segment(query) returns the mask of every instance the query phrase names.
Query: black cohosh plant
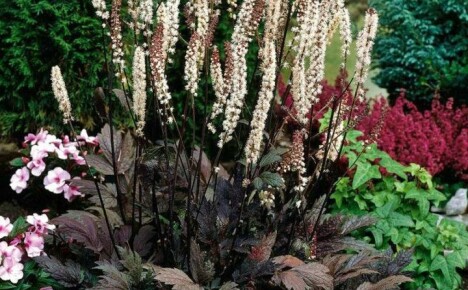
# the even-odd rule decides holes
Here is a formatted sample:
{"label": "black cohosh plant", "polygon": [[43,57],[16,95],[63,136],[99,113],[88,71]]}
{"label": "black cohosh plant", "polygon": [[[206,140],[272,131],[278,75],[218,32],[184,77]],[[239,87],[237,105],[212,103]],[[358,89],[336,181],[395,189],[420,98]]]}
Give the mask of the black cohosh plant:
{"label": "black cohosh plant", "polygon": [[[89,207],[84,211],[71,211],[55,219],[57,249],[71,249],[70,257],[84,264],[52,258],[37,259],[65,287],[91,287],[103,289],[388,289],[412,280],[402,274],[411,254],[378,253],[369,245],[352,238],[351,233],[375,222],[374,218],[330,215],[325,212],[334,185],[343,172],[337,164],[341,157],[344,137],[354,124],[354,105],[342,102],[344,96],[350,93],[353,100],[362,99],[377,22],[377,12],[371,9],[367,12],[364,27],[358,37],[358,64],[354,74],[355,84],[343,83],[343,92],[333,97],[328,106],[329,124],[317,131],[311,111],[321,90],[326,49],[330,35],[337,29],[343,41],[343,71],[352,40],[348,13],[342,1],[321,1],[251,0],[223,3],[219,1],[197,0],[181,3],[177,0],[154,3],[146,0],[128,1],[125,8],[120,0],[113,1],[111,6],[103,0],[92,1],[109,37],[103,34],[108,75],[105,86],[97,90],[107,122],[98,137],[101,153],[86,155],[87,176],[70,181],[88,196]],[[52,76],[55,94],[66,121],[74,133],[73,112],[64,83],[56,68]],[[271,105],[285,99],[276,93],[278,77],[290,69],[287,91],[293,91],[294,105],[277,115]],[[167,76],[175,53],[180,50],[185,51],[184,83],[171,86]],[[113,121],[111,101],[117,97],[126,108],[134,123],[131,128],[117,129]],[[234,30],[228,37],[217,33],[218,17],[230,16]],[[182,116],[174,114],[172,94],[177,91],[186,95]],[[247,74],[247,55],[254,42],[258,48],[255,73]],[[217,152],[209,157],[206,153],[208,134],[217,136]],[[121,41],[121,29],[133,30],[134,40],[131,45]],[[233,150],[236,159],[228,164],[220,162],[227,150]],[[209,110],[204,115],[196,111],[195,99],[203,101]],[[190,36],[186,40],[179,30],[183,19]],[[85,270],[85,265],[94,264],[89,253],[98,260],[95,270]],[[93,275],[101,275],[97,284],[92,280]],[[243,105],[251,102],[256,103],[254,109]],[[224,47],[217,47],[212,43],[224,43]]]}

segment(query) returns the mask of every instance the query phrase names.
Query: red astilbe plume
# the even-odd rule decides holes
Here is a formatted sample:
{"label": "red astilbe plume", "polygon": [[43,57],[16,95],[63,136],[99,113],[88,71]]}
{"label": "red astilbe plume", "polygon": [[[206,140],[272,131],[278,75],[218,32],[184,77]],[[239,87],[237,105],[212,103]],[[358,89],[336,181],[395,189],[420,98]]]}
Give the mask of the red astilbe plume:
{"label": "red astilbe plume", "polygon": [[358,129],[369,135],[387,109],[377,141],[379,148],[387,152],[395,159],[405,164],[417,163],[429,170],[431,174],[435,175],[447,170],[454,170],[458,177],[466,179],[468,168],[468,151],[467,147],[468,141],[468,108],[462,107],[457,109],[453,108],[453,100],[449,100],[446,104],[441,104],[437,96],[433,101],[431,110],[420,112],[414,104],[405,98],[405,92],[403,91],[394,106],[390,107],[386,100],[382,98],[374,103],[371,113],[359,123]]}

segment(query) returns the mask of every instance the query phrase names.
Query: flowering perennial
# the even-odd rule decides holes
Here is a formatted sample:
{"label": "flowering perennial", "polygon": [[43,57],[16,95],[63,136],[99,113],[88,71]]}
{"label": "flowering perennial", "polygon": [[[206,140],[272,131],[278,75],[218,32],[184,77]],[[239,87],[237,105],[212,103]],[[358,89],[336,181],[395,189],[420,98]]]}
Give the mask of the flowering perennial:
{"label": "flowering perennial", "polygon": [[114,0],[112,5],[111,18],[111,32],[112,54],[112,61],[117,67],[116,77],[122,77],[123,70],[125,66],[124,57],[122,37],[121,30],[122,30],[121,23],[121,18],[120,16],[121,12],[122,0]]}
{"label": "flowering perennial", "polygon": [[73,119],[71,110],[71,105],[69,99],[67,90],[59,66],[53,66],[51,73],[51,79],[53,92],[55,97],[59,104],[59,108],[63,115],[63,120],[65,124]]}
{"label": "flowering perennial", "polygon": [[133,62],[133,110],[137,119],[137,129],[136,131],[137,135],[142,136],[145,125],[146,105],[147,94],[146,91],[146,69],[145,54],[143,48],[137,47],[135,50]]}
{"label": "flowering perennial", "polygon": [[[405,164],[416,163],[426,168],[433,175],[445,172],[451,175],[454,173],[459,179],[468,180],[468,107],[454,108],[452,99],[443,104],[435,97],[430,110],[421,111],[411,102],[404,98],[403,92],[392,107],[383,98],[375,102],[369,115],[359,123],[358,129],[362,131],[370,138],[377,134],[376,140],[379,147],[393,158]],[[373,127],[380,127],[379,132],[373,133]]]}
{"label": "flowering perennial", "polygon": [[245,150],[246,158],[248,163],[256,163],[261,153],[261,148],[263,136],[263,132],[265,128],[271,101],[273,100],[276,81],[276,70],[277,72],[275,37],[277,32],[278,22],[280,14],[281,4],[281,0],[278,0],[269,2],[267,9],[264,40],[265,44],[261,52],[262,57],[261,70],[263,74],[261,87],[257,103],[253,115],[250,134],[247,140]]}
{"label": "flowering perennial", "polygon": [[366,13],[363,30],[359,34],[357,42],[357,51],[356,74],[357,95],[361,100],[364,96],[364,90],[363,86],[366,79],[368,75],[369,66],[371,62],[371,54],[377,30],[378,20],[378,16],[375,10],[371,8]]}
{"label": "flowering perennial", "polygon": [[218,147],[222,148],[224,144],[232,139],[232,135],[240,118],[240,114],[244,103],[244,99],[247,92],[247,65],[245,57],[247,53],[248,46],[257,28],[263,13],[264,4],[263,0],[247,0],[242,3],[231,40],[233,70],[231,84],[230,96],[226,103],[225,118],[222,125],[223,131],[220,135]]}

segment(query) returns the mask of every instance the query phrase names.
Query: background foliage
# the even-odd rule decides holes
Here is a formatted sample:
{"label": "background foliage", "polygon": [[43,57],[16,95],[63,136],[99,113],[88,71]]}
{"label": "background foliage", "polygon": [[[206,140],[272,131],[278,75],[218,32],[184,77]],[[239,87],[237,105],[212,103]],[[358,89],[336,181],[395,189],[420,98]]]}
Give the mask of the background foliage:
{"label": "background foliage", "polygon": [[391,97],[396,98],[400,88],[408,89],[408,98],[414,101],[419,105],[428,106],[435,90],[439,90],[443,97],[454,97],[457,103],[467,103],[468,99],[468,56],[466,49],[468,42],[468,19],[467,2],[463,0],[455,0],[443,1],[437,0],[425,1],[384,0],[371,0],[370,5],[376,8],[380,16],[379,22],[380,30],[375,44],[374,55],[375,64],[380,70],[375,79],[378,85],[387,89]]}
{"label": "background foliage", "polygon": [[61,118],[56,109],[56,103],[52,94],[50,82],[50,70],[53,65],[60,65],[65,78],[75,114],[86,127],[92,127],[93,122],[89,115],[93,108],[92,95],[93,90],[101,81],[100,74],[103,70],[102,46],[100,46],[102,39],[101,24],[95,16],[90,1],[16,0],[11,1],[4,1],[0,13],[0,136],[7,136],[14,133],[19,134],[28,131],[34,131],[42,125],[56,126],[61,124]]}

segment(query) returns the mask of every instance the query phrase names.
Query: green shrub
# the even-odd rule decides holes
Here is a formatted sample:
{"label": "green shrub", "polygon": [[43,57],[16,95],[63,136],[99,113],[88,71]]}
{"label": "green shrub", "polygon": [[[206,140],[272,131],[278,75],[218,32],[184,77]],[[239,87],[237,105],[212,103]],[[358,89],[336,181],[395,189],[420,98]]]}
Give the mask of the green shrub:
{"label": "green shrub", "polygon": [[392,97],[396,97],[400,88],[408,89],[408,98],[424,106],[429,105],[434,92],[438,90],[445,97],[454,97],[457,103],[468,103],[468,55],[465,50],[468,45],[468,12],[465,0],[433,1],[379,0],[371,0],[370,4],[379,11],[380,19],[379,18],[380,30],[375,43],[374,60],[380,70],[374,81],[379,85],[387,89]]}
{"label": "green shrub", "polygon": [[406,270],[414,271],[414,281],[411,285],[411,289],[421,288],[425,289],[433,287],[437,289],[455,289],[461,285],[461,279],[456,268],[465,268],[465,259],[468,255],[468,234],[464,225],[444,219],[440,220],[438,216],[429,212],[430,205],[437,205],[445,199],[444,195],[435,189],[430,174],[418,165],[414,164],[404,166],[395,161],[387,154],[377,149],[375,144],[367,146],[355,139],[362,134],[357,131],[351,131],[348,135],[349,145],[345,146],[344,150],[349,160],[350,170],[354,171],[354,176],[342,178],[338,183],[332,197],[336,202],[335,206],[338,211],[362,215],[370,214],[378,218],[378,222],[363,234],[362,238],[374,243],[377,249],[384,249],[390,246],[398,251],[410,249],[414,249],[413,261]]}
{"label": "green shrub", "polygon": [[94,15],[94,10],[89,1],[17,0],[5,1],[0,11],[0,132],[2,136],[29,131],[35,131],[38,127],[46,125],[57,126],[61,124],[61,118],[56,109],[56,103],[52,94],[50,82],[50,70],[53,65],[60,65],[65,77],[68,89],[75,114],[86,127],[92,127],[93,123],[90,115],[94,106],[92,93],[94,88],[104,82],[99,73],[103,71],[102,42],[102,31],[100,22]]}

